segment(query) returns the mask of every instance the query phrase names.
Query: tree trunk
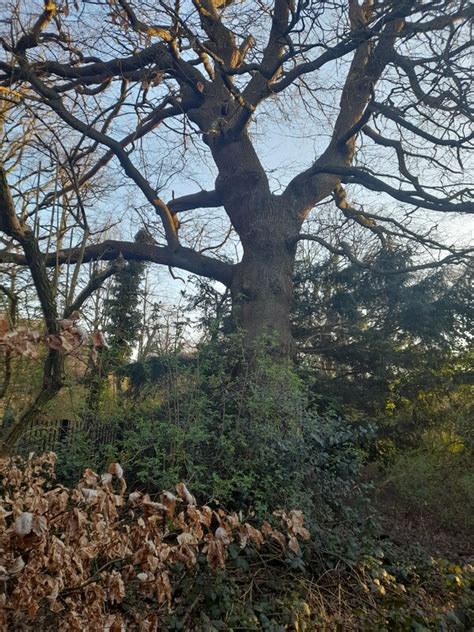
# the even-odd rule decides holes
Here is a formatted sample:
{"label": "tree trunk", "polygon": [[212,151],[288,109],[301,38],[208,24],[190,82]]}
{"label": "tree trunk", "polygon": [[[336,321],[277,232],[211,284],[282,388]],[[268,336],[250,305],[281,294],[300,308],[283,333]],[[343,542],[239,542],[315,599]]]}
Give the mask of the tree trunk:
{"label": "tree trunk", "polygon": [[281,354],[287,356],[293,354],[293,343],[290,325],[290,319],[293,297],[292,277],[294,265],[294,257],[281,254],[273,254],[263,251],[258,252],[252,251],[245,254],[235,273],[231,289],[234,321],[239,331],[243,332],[246,347],[251,347],[267,334]]}
{"label": "tree trunk", "polygon": [[226,212],[240,238],[243,249],[242,261],[235,267],[230,288],[232,299],[234,321],[237,328],[243,335],[245,347],[251,349],[259,338],[268,334],[274,337],[275,348],[282,357],[289,357],[294,352],[290,324],[293,295],[293,276],[297,238],[304,216],[294,207],[293,200],[272,194],[267,177],[248,135],[244,132],[241,136],[227,142],[208,136],[205,140],[210,147],[219,170],[219,174],[216,180],[216,191],[221,199]]}
{"label": "tree trunk", "polygon": [[246,347],[252,347],[264,336],[269,335],[272,346],[278,354],[287,357],[293,355],[294,348],[291,327],[291,313],[293,302],[293,277],[296,251],[295,240],[298,227],[291,215],[283,212],[273,204],[267,209],[257,214],[258,222],[254,220],[251,233],[241,234],[244,253],[241,261],[236,267],[231,286],[234,323],[243,334]]}

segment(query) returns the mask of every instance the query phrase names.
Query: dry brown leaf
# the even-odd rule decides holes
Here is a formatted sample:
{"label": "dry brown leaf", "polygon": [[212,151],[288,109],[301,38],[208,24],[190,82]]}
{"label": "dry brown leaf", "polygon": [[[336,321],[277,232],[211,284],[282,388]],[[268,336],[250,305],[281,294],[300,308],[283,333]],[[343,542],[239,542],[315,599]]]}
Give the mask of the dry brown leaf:
{"label": "dry brown leaf", "polygon": [[33,529],[33,514],[29,512],[22,512],[15,521],[15,532],[19,537],[24,537],[31,533]]}
{"label": "dry brown leaf", "polygon": [[271,526],[268,522],[269,521],[264,521],[262,524],[261,530],[262,534],[266,537],[271,536],[273,532],[273,528]]}
{"label": "dry brown leaf", "polygon": [[152,501],[150,499],[148,495],[143,498],[142,505],[146,513],[155,513],[157,512],[161,513],[165,513],[169,510],[164,504]]}
{"label": "dry brown leaf", "polygon": [[163,603],[167,601],[170,605],[172,600],[172,595],[171,586],[168,574],[166,572],[162,572],[156,579],[156,587],[157,591],[158,603]]}
{"label": "dry brown leaf", "polygon": [[172,518],[175,510],[177,499],[174,495],[169,492],[164,492],[162,495],[162,502],[166,509],[168,518]]}
{"label": "dry brown leaf", "polygon": [[194,497],[189,491],[184,483],[179,483],[176,485],[176,489],[180,498],[186,502],[190,505],[196,505],[196,501]]}
{"label": "dry brown leaf", "polygon": [[119,463],[111,463],[108,468],[108,472],[112,475],[115,476],[119,479],[123,477],[123,469]]}
{"label": "dry brown leaf", "polygon": [[94,349],[99,350],[106,349],[110,348],[102,332],[98,331],[93,334],[92,339]]}
{"label": "dry brown leaf", "polygon": [[45,516],[40,515],[38,516],[34,516],[33,520],[32,529],[33,533],[38,536],[42,537],[46,535],[48,531],[48,525]]}
{"label": "dry brown leaf", "polygon": [[92,504],[97,502],[99,495],[98,491],[94,489],[85,488],[81,488],[81,491],[83,495],[85,500],[88,504]]}
{"label": "dry brown leaf", "polygon": [[121,603],[126,595],[125,586],[122,578],[119,572],[115,570],[108,574],[107,583],[107,596],[108,600],[112,603]]}
{"label": "dry brown leaf", "polygon": [[207,546],[207,556],[208,564],[211,570],[216,570],[219,568],[225,568],[225,559],[224,546],[222,542],[218,540],[214,540],[209,542]]}
{"label": "dry brown leaf", "polygon": [[224,545],[228,545],[231,541],[227,532],[223,527],[220,527],[216,529],[215,534],[216,539],[221,541]]}
{"label": "dry brown leaf", "polygon": [[108,473],[105,473],[100,476],[101,483],[106,486],[108,486],[111,490],[110,483],[111,485],[113,479],[112,474]]}
{"label": "dry brown leaf", "polygon": [[139,492],[133,492],[129,494],[128,499],[128,500],[131,505],[135,505],[138,504],[142,496],[143,495]]}
{"label": "dry brown leaf", "polygon": [[148,573],[142,572],[141,572],[137,574],[137,579],[141,582],[145,582],[149,581],[149,578]]}
{"label": "dry brown leaf", "polygon": [[291,551],[296,555],[298,555],[300,551],[300,548],[296,537],[294,536],[290,536],[288,546]]}
{"label": "dry brown leaf", "polygon": [[177,540],[180,545],[195,545],[199,542],[198,541],[195,534],[191,533],[182,533],[177,536]]}
{"label": "dry brown leaf", "polygon": [[22,557],[18,556],[9,566],[7,570],[7,573],[9,577],[14,576],[20,573],[25,567],[25,563]]}

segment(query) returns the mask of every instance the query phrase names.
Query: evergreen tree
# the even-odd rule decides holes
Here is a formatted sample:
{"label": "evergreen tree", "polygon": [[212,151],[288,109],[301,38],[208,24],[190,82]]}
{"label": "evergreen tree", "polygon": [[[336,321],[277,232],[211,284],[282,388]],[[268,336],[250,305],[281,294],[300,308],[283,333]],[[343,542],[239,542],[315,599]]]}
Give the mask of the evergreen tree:
{"label": "evergreen tree", "polygon": [[[442,380],[444,367],[455,359],[464,355],[471,339],[474,313],[471,297],[472,272],[444,267],[421,273],[397,274],[396,270],[413,263],[408,252],[395,251],[378,253],[367,268],[344,264],[334,257],[315,264],[308,261],[299,261],[295,280],[296,298],[293,313],[294,335],[298,342],[301,365],[315,378],[317,390],[342,405],[372,417],[384,411],[395,385],[400,397],[413,399],[419,391]],[[379,274],[381,268],[388,273]]]}
{"label": "evergreen tree", "polygon": [[[297,261],[295,277],[295,297],[292,313],[292,330],[297,346],[299,370],[310,379],[315,396],[324,398],[356,416],[371,418],[383,416],[396,389],[398,399],[404,398],[411,401],[422,391],[431,388],[450,388],[469,379],[469,363],[464,360],[472,340],[474,308],[471,298],[472,272],[467,268],[442,267],[420,272],[402,273],[397,272],[413,265],[413,256],[405,250],[394,247],[363,258],[364,268],[332,255],[324,258],[312,256]],[[190,305],[201,310],[201,324],[206,337],[223,341],[230,317],[230,303],[226,294],[220,294],[213,285],[200,280]],[[457,367],[452,380],[446,380],[449,365]]]}
{"label": "evergreen tree", "polygon": [[145,269],[145,264],[141,262],[128,262],[115,276],[110,295],[105,301],[105,307],[106,323],[105,328],[109,348],[106,353],[106,359],[109,370],[115,370],[129,360],[133,352],[133,348],[139,339],[142,323],[142,314],[138,307],[139,303],[140,289]]}
{"label": "evergreen tree", "polygon": [[96,360],[91,359],[87,379],[87,394],[85,406],[85,425],[91,428],[98,414],[101,400],[108,376],[116,371],[129,360],[133,352],[133,348],[138,339],[140,333],[142,322],[141,312],[138,308],[140,291],[146,264],[139,262],[127,262],[116,274],[113,281],[109,297],[104,301],[105,315],[105,332],[109,347],[101,350]]}

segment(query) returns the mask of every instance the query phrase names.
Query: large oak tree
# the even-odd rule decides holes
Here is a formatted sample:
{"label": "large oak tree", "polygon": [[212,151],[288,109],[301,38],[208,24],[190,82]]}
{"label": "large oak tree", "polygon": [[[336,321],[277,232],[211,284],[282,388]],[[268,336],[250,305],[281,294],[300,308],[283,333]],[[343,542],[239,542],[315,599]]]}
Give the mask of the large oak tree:
{"label": "large oak tree", "polygon": [[[446,261],[458,261],[469,252],[439,242],[412,219],[413,213],[473,213],[474,204],[465,173],[474,136],[471,127],[471,42],[469,26],[474,10],[465,0],[358,0],[338,1],[279,0],[257,2],[96,0],[74,3],[46,1],[43,7],[34,2],[21,2],[5,11],[0,66],[0,96],[41,118],[51,117],[57,127],[70,131],[68,177],[36,203],[43,210],[66,194],[93,184],[104,169],[119,168],[161,222],[154,242],[104,241],[40,255],[45,266],[97,259],[114,260],[120,255],[177,268],[221,282],[231,290],[234,320],[250,342],[267,330],[276,331],[284,354],[292,349],[290,315],[295,254],[299,240],[312,239],[357,263],[357,255],[343,239],[328,242],[320,232],[307,233],[303,222],[331,199],[342,220],[364,226],[384,249],[393,237],[420,241]],[[260,110],[271,120],[277,111],[295,115],[302,105],[307,119],[300,122],[309,135],[320,134],[316,155],[307,157],[307,166],[276,190],[259,154],[253,128]],[[213,166],[214,189],[164,198],[153,172],[156,153],[184,155],[197,144]],[[191,220],[194,212],[221,207],[240,243],[239,262],[194,247],[181,238],[178,215]],[[1,229],[24,247],[24,255],[7,248],[0,252],[0,261],[30,264],[37,255],[25,230],[28,214],[16,220],[6,215],[3,197]],[[163,128],[173,140],[172,151],[155,134]],[[420,261],[419,267],[434,265],[432,261]]]}

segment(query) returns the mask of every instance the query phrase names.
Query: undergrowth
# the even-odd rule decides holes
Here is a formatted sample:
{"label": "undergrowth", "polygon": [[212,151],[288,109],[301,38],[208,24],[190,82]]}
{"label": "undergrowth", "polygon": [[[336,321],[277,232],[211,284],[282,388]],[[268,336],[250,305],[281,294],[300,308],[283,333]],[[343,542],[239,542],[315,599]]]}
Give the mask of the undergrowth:
{"label": "undergrowth", "polygon": [[0,463],[0,515],[2,526],[0,541],[0,618],[2,629],[55,631],[92,629],[153,631],[158,629],[214,632],[218,630],[264,630],[268,632],[330,630],[468,630],[474,623],[474,567],[400,553],[392,544],[377,548],[354,562],[325,549],[305,530],[301,511],[280,511],[260,523],[250,516],[198,504],[183,483],[176,486],[176,494],[167,491],[154,498],[135,490],[128,494],[122,467],[116,462],[101,476],[88,469],[75,488],[67,488],[54,482],[55,455],[51,453],[26,460],[4,458]]}

